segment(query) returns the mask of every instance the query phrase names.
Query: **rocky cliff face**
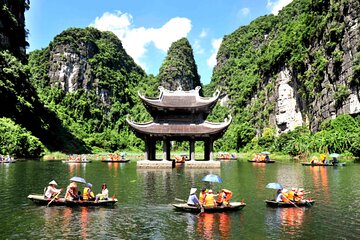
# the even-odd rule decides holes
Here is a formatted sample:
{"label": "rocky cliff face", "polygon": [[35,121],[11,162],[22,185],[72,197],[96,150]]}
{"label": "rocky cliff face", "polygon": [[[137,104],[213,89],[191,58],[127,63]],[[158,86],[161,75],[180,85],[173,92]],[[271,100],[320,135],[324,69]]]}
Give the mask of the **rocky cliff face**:
{"label": "rocky cliff face", "polygon": [[74,92],[80,89],[84,89],[88,92],[94,85],[95,89],[97,86],[98,80],[95,80],[94,76],[91,72],[91,67],[88,61],[91,58],[99,51],[94,43],[79,42],[77,48],[73,48],[67,44],[63,44],[57,45],[51,50],[50,57],[50,68],[48,74],[50,79],[50,83],[52,87],[56,86],[61,88],[66,92]]}
{"label": "rocky cliff face", "polygon": [[[213,84],[223,85],[225,91],[229,96],[230,106],[238,112],[242,112],[241,108],[249,108],[254,117],[248,120],[259,128],[269,124],[276,128],[278,134],[292,130],[297,126],[306,125],[313,131],[317,131],[324,120],[334,118],[338,115],[345,113],[355,115],[360,113],[359,89],[360,35],[359,27],[360,3],[356,0],[348,0],[339,2],[331,1],[326,4],[320,1],[295,0],[276,16],[267,16],[254,21],[250,26],[242,27],[232,34],[225,37],[217,57],[218,63],[214,70]],[[259,112],[259,104],[263,109]],[[252,99],[248,102],[245,97]],[[259,125],[259,121],[266,122]]]}
{"label": "rocky cliff face", "polygon": [[181,89],[186,91],[194,89],[198,86],[201,86],[200,77],[197,71],[197,68],[193,54],[193,51],[190,44],[186,38],[182,38],[172,44],[168,51],[168,53],[160,69],[158,77],[159,81],[164,88],[170,90],[174,91],[178,89]]}
{"label": "rocky cliff face", "polygon": [[[275,125],[279,133],[285,132],[294,129],[294,127],[309,123],[311,130],[316,131],[323,120],[334,118],[340,114],[349,114],[356,115],[360,113],[359,90],[359,85],[354,83],[354,74],[353,67],[355,60],[360,48],[360,33],[359,29],[360,11],[359,2],[351,0],[346,4],[341,6],[338,11],[339,19],[335,19],[327,24],[325,35],[331,35],[332,28],[342,26],[343,29],[336,45],[332,47],[334,50],[330,52],[324,51],[323,57],[326,62],[326,66],[322,74],[322,79],[319,89],[312,100],[298,99],[297,93],[299,90],[298,74],[294,71],[290,72],[286,69],[287,63],[284,61],[283,71],[280,72],[276,81],[276,93],[277,105],[274,113],[276,120],[273,124]],[[311,43],[311,48],[309,52],[310,57],[316,58],[316,53],[323,50],[327,43],[325,36]],[[314,68],[313,64],[315,60],[312,61],[308,59],[305,65],[305,71],[310,71]],[[284,80],[290,84],[284,85]],[[338,56],[333,54],[338,52]],[[285,93],[288,97],[283,97]],[[338,20],[338,22],[333,21]]]}
{"label": "rocky cliff face", "polygon": [[0,50],[8,50],[15,56],[19,58],[24,61],[26,57],[25,47],[29,45],[28,44],[25,39],[27,33],[25,29],[25,18],[24,16],[25,10],[29,9],[29,0],[10,1],[6,0],[0,0]]}

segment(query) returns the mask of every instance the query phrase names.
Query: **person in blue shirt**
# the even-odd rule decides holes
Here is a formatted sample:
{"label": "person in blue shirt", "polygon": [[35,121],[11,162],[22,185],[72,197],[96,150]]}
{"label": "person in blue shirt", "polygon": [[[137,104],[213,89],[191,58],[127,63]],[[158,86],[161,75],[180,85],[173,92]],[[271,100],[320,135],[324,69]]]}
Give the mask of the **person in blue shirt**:
{"label": "person in blue shirt", "polygon": [[195,206],[199,207],[201,206],[199,201],[195,193],[196,193],[197,188],[191,188],[189,197],[188,198],[187,204],[190,206]]}

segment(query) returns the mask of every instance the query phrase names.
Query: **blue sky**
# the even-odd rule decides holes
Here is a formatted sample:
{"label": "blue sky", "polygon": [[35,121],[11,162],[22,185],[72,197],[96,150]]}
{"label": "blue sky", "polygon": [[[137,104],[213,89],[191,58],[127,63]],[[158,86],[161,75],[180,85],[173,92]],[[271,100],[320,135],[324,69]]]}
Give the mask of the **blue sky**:
{"label": "blue sky", "polygon": [[276,14],[284,6],[293,0],[184,0],[180,1],[166,0],[66,0],[59,1],[46,0],[30,0],[30,10],[26,12],[26,27],[29,31],[28,41],[30,45],[27,52],[46,47],[53,39],[57,35],[67,28],[93,26],[101,30],[108,30],[113,32],[120,38],[127,53],[149,74],[157,75],[160,67],[172,42],[184,37],[188,39],[193,49],[196,62],[202,83],[206,84],[210,83],[213,68],[216,63],[216,53],[224,36],[230,34],[241,26],[248,24],[257,17],[272,13]]}

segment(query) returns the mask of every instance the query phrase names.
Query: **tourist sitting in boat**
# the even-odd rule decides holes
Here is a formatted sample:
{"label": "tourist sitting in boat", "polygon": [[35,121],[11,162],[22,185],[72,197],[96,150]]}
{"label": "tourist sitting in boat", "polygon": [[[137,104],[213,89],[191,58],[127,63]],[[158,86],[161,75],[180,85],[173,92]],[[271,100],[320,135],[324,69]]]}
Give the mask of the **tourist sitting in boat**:
{"label": "tourist sitting in boat", "polygon": [[91,201],[95,200],[95,196],[91,188],[92,188],[92,184],[91,183],[87,183],[86,186],[83,191],[83,200],[86,201]]}
{"label": "tourist sitting in boat", "polygon": [[230,205],[230,200],[232,196],[232,192],[231,191],[226,189],[222,189],[222,193],[223,192],[225,193],[224,204],[226,206]]}
{"label": "tourist sitting in boat", "polygon": [[299,200],[304,200],[305,198],[305,193],[303,188],[299,188],[297,192],[297,197],[298,195]]}
{"label": "tourist sitting in boat", "polygon": [[175,162],[178,163],[184,163],[185,161],[185,159],[178,155],[176,155],[175,158]]}
{"label": "tourist sitting in boat", "polygon": [[331,159],[331,163],[334,165],[337,165],[339,162],[337,158],[336,157],[333,157],[332,161]]}
{"label": "tourist sitting in boat", "polygon": [[102,184],[101,191],[101,193],[97,194],[96,197],[95,201],[97,202],[99,200],[107,200],[108,198],[108,191],[107,186],[104,182],[104,184]]}
{"label": "tourist sitting in boat", "polygon": [[216,201],[215,201],[213,192],[210,188],[209,190],[205,197],[204,202],[204,206],[208,207],[212,207],[216,206]]}
{"label": "tourist sitting in boat", "polygon": [[191,188],[189,197],[188,198],[187,204],[190,206],[195,206],[200,207],[201,205],[196,195],[196,193],[195,195],[197,189],[195,188]]}
{"label": "tourist sitting in boat", "polygon": [[206,192],[206,188],[202,188],[202,189],[199,195],[199,201],[201,205],[203,205],[205,201],[205,198],[207,193]]}
{"label": "tourist sitting in boat", "polygon": [[265,159],[263,159],[267,162],[270,161],[269,155],[267,153],[265,156]]}
{"label": "tourist sitting in boat", "polygon": [[222,206],[224,205],[224,201],[226,197],[226,195],[222,189],[220,193],[218,193],[218,197],[216,201],[216,205],[218,206]]}
{"label": "tourist sitting in boat", "polygon": [[260,159],[259,154],[255,154],[252,160],[255,161],[259,161]]}
{"label": "tourist sitting in boat", "polygon": [[327,164],[328,162],[326,158],[326,155],[325,154],[321,154],[320,157],[320,161],[321,159],[322,164]]}
{"label": "tourist sitting in boat", "polygon": [[75,182],[71,182],[68,186],[65,194],[65,199],[69,201],[79,200],[79,197],[77,193],[77,184]]}
{"label": "tourist sitting in boat", "polygon": [[63,191],[61,190],[63,189],[56,189],[56,187],[54,187],[58,184],[54,181],[56,180],[51,180],[53,181],[50,181],[48,185],[49,185],[46,189],[45,193],[44,194],[45,197],[49,199],[53,198],[54,197]]}
{"label": "tourist sitting in boat", "polygon": [[291,190],[287,192],[287,197],[289,201],[295,202],[295,198],[297,194],[297,192],[296,194],[297,190],[296,188],[292,188]]}
{"label": "tourist sitting in boat", "polygon": [[318,164],[318,162],[319,162],[317,157],[315,156],[313,156],[311,160],[311,164]]}
{"label": "tourist sitting in boat", "polygon": [[287,189],[282,189],[281,193],[279,193],[276,199],[276,202],[289,202],[288,196],[287,193]]}

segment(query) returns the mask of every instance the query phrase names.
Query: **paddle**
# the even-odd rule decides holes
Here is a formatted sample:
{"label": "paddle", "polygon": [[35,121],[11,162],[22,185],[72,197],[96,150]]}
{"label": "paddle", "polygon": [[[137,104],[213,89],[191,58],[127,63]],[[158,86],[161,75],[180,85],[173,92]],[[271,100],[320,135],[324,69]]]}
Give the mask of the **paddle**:
{"label": "paddle", "polygon": [[61,191],[59,191],[52,199],[47,205],[47,207],[60,195]]}
{"label": "paddle", "polygon": [[176,198],[175,198],[176,201],[186,202],[188,202],[182,199]]}
{"label": "paddle", "polygon": [[284,198],[285,198],[297,208],[301,208],[295,204],[295,203],[290,200],[285,196],[283,194]]}
{"label": "paddle", "polygon": [[[182,199],[176,198],[175,198],[176,201],[186,202],[188,202]],[[201,209],[200,213],[203,213],[204,211],[204,209],[202,205],[200,205],[200,209]]]}

